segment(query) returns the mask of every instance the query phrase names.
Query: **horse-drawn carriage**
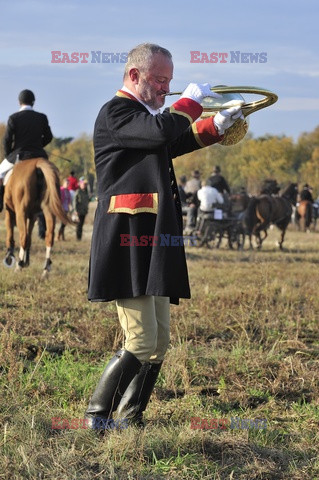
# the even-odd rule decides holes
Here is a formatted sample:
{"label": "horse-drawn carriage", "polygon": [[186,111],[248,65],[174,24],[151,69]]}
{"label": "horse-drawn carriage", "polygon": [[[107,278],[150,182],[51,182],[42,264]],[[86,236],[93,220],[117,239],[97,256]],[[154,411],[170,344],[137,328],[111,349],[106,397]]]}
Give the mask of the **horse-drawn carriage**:
{"label": "horse-drawn carriage", "polygon": [[216,205],[212,212],[203,212],[199,211],[196,235],[197,235],[197,245],[200,246],[214,247],[219,248],[223,239],[226,239],[229,248],[243,249],[245,240],[245,230],[243,222],[243,217],[249,201],[249,196],[245,193],[240,193],[226,197],[223,205]]}
{"label": "horse-drawn carriage", "polygon": [[268,193],[264,193],[255,197],[250,197],[246,194],[241,194],[230,196],[230,205],[222,210],[222,214],[216,215],[215,211],[208,214],[199,214],[199,221],[197,230],[198,238],[197,245],[201,246],[205,245],[219,247],[223,238],[227,239],[229,248],[243,249],[245,241],[245,236],[248,236],[250,249],[253,249],[252,240],[253,235],[256,239],[257,248],[260,249],[264,240],[267,238],[267,231],[271,225],[276,225],[281,232],[279,244],[280,249],[283,249],[283,244],[287,228],[291,220],[292,210],[292,206],[296,204],[297,192],[297,183],[291,183],[283,192],[281,195]]}

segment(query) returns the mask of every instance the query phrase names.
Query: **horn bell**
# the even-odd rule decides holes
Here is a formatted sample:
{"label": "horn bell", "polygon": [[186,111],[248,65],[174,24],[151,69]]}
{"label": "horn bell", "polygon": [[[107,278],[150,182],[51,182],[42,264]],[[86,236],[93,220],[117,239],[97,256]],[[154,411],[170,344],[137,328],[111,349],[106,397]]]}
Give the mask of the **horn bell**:
{"label": "horn bell", "polygon": [[[216,115],[217,112],[224,109],[229,108],[228,102],[232,101],[232,106],[236,105],[237,100],[239,105],[243,102],[241,109],[245,120],[238,119],[230,128],[226,130],[222,141],[218,143],[226,146],[235,144],[242,140],[248,132],[249,126],[249,119],[246,119],[248,115],[273,104],[278,100],[278,96],[274,93],[264,88],[249,86],[229,86],[219,85],[211,88],[211,90],[222,95],[222,98],[205,97],[201,103],[203,110],[201,118],[205,118]],[[252,102],[247,103],[241,93],[254,94],[262,96],[264,97],[262,99]],[[171,92],[166,95],[181,95],[182,92]]]}
{"label": "horn bell", "polygon": [[[227,103],[231,101],[233,106],[237,100],[239,105],[244,102],[241,107],[244,119],[238,119],[230,128],[226,130],[223,139],[219,144],[227,146],[236,144],[242,140],[248,132],[249,126],[249,120],[247,116],[256,111],[271,105],[276,102],[278,98],[276,94],[265,89],[257,87],[243,86],[236,86],[232,87],[222,86],[217,86],[212,88],[213,91],[222,95],[222,98],[218,99],[210,97],[204,98],[202,102],[203,111],[201,117],[201,118],[205,118],[216,115],[217,112],[223,109],[228,108]],[[247,103],[241,93],[246,93],[259,95],[263,95],[263,98],[254,102]]]}

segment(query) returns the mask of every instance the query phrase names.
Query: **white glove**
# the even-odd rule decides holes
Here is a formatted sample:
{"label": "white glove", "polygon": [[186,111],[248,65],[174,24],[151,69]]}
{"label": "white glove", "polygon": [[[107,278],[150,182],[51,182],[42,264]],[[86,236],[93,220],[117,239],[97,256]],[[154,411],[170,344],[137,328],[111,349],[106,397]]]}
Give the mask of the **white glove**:
{"label": "white glove", "polygon": [[[218,131],[219,135],[223,135],[225,131],[233,125],[237,119],[241,118],[244,121],[244,117],[242,113],[241,107],[245,101],[232,100],[223,105],[230,107],[217,113],[214,117],[214,122],[215,126]],[[237,106],[231,106],[235,104]]]}
{"label": "white glove", "polygon": [[222,98],[222,96],[210,90],[211,86],[207,83],[203,84],[190,83],[186,88],[181,96],[181,98],[189,98],[197,102],[197,103],[201,103],[203,99],[203,98],[208,97],[218,98]]}

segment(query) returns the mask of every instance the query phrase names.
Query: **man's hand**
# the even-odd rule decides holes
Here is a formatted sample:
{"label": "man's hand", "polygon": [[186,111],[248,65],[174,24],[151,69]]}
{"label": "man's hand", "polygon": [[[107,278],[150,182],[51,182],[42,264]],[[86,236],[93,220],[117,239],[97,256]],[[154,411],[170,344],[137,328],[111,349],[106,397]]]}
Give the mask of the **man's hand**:
{"label": "man's hand", "polygon": [[195,101],[200,104],[205,97],[222,98],[222,96],[212,91],[210,86],[208,83],[202,84],[190,83],[184,91],[181,97],[182,98],[189,98]]}
{"label": "man's hand", "polygon": [[[214,123],[219,135],[223,135],[227,129],[231,127],[235,122],[238,118],[244,119],[242,112],[241,107],[244,102],[242,101],[239,102],[235,100],[225,103],[228,108],[217,113],[214,117]],[[236,106],[232,106],[232,104],[236,104]]]}

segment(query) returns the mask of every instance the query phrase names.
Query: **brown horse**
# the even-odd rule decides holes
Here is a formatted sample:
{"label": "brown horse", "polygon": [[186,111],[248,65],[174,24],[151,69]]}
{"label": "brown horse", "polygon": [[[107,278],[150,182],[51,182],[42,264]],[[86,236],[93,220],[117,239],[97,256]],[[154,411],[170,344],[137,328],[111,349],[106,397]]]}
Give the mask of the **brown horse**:
{"label": "brown horse", "polygon": [[304,232],[306,232],[309,228],[312,222],[313,215],[313,211],[312,202],[309,200],[301,200],[296,210],[296,217],[295,215],[296,222],[300,230]]}
{"label": "brown horse", "polygon": [[51,251],[54,241],[54,233],[56,216],[64,223],[71,223],[65,213],[61,204],[60,195],[60,187],[58,171],[54,164],[43,158],[33,158],[35,159],[25,160],[18,163],[14,166],[12,173],[5,187],[4,202],[6,207],[5,220],[7,234],[6,239],[7,252],[4,261],[4,265],[11,268],[15,264],[14,249],[14,226],[16,225],[19,231],[20,243],[19,260],[16,266],[16,270],[20,270],[24,267],[28,266],[30,261],[30,252],[32,231],[38,214],[42,209],[46,223],[46,233],[45,237],[46,251],[46,258],[42,277],[47,276],[51,268]]}
{"label": "brown horse", "polygon": [[[286,230],[291,220],[292,212],[292,205],[296,205],[297,193],[297,183],[291,183],[281,196],[265,195],[261,195],[257,197],[252,197],[245,213],[244,221],[247,233],[248,233],[250,242],[250,248],[252,248],[252,235],[256,235],[257,248],[261,249],[263,241],[267,238],[267,231],[271,224],[276,225],[281,231],[281,238],[279,242],[280,249],[282,249]],[[262,239],[261,232],[265,232]]]}

